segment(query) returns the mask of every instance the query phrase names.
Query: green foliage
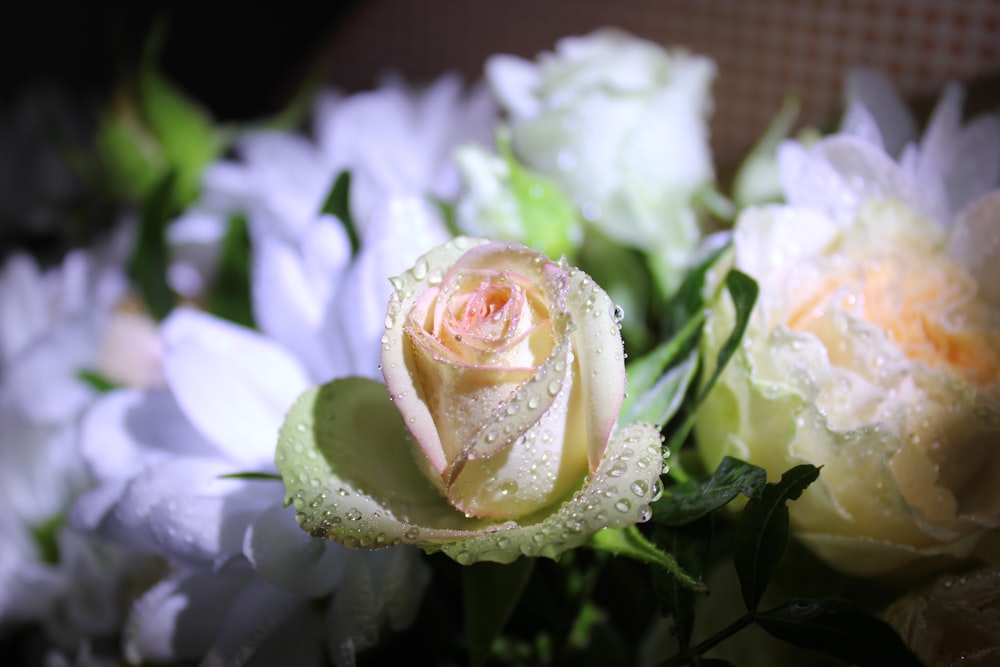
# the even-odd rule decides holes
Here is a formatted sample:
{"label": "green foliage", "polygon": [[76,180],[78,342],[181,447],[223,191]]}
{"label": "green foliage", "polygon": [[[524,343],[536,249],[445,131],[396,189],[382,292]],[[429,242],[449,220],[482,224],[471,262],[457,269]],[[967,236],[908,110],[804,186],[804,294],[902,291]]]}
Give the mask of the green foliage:
{"label": "green foliage", "polygon": [[799,498],[806,487],[818,478],[820,469],[808,464],[803,464],[785,472],[778,483],[766,485],[759,495],[750,499],[744,509],[738,525],[734,547],[734,558],[744,601],[748,609],[755,610],[772,577],[778,562],[783,553],[788,536],[789,513],[786,503]]}
{"label": "green foliage", "polygon": [[334,216],[343,227],[350,243],[352,257],[357,255],[360,247],[360,238],[350,211],[349,199],[351,176],[350,171],[344,170],[337,174],[321,209],[321,213]]}
{"label": "green foliage", "polygon": [[531,575],[535,561],[529,558],[521,558],[506,566],[493,563],[479,563],[463,568],[463,590],[466,636],[471,664],[475,667],[484,665],[494,642],[507,622]]}
{"label": "green foliage", "polygon": [[255,326],[252,304],[250,278],[251,246],[245,217],[240,215],[230,217],[221,246],[221,250],[217,272],[207,298],[206,310],[219,317],[251,328]]}

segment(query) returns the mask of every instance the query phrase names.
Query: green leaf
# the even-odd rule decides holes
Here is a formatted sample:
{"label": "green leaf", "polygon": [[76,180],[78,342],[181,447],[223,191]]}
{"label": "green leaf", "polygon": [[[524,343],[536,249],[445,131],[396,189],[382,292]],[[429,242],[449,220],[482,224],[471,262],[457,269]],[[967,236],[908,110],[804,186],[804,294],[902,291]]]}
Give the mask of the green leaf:
{"label": "green leaf", "polygon": [[350,211],[349,200],[351,177],[350,171],[344,170],[337,175],[319,213],[332,215],[338,219],[346,232],[350,244],[352,257],[358,254],[360,246],[360,238]]}
{"label": "green leaf", "polygon": [[576,208],[554,180],[522,166],[514,156],[507,138],[500,136],[497,141],[498,151],[508,166],[511,191],[517,203],[524,244],[544,252],[554,259],[573,252],[571,232],[579,223]]}
{"label": "green leaf", "polygon": [[715,369],[703,386],[689,409],[686,419],[673,433],[666,444],[666,451],[680,449],[694,425],[697,407],[701,404],[721,375],[727,363],[735,353],[739,349],[758,295],[759,289],[755,280],[741,271],[733,269],[726,276],[725,283],[735,307],[735,323],[732,331],[719,350]]}
{"label": "green leaf", "polygon": [[59,533],[66,524],[66,516],[62,514],[56,514],[48,519],[30,527],[32,537],[38,550],[40,562],[50,565],[58,565],[61,560],[61,553],[59,543]]}
{"label": "green leaf", "polygon": [[95,370],[89,369],[83,369],[77,372],[77,377],[86,384],[99,393],[106,393],[119,387],[115,382],[107,378]]}
{"label": "green leaf", "polygon": [[165,318],[175,303],[174,295],[167,282],[168,254],[166,231],[168,224],[178,212],[173,196],[176,179],[175,171],[168,171],[159,180],[143,202],[137,240],[128,264],[128,273],[132,283],[136,286],[152,316],[159,321]]}
{"label": "green leaf", "polygon": [[655,565],[665,570],[682,585],[692,590],[704,592],[705,588],[703,584],[681,568],[674,556],[663,551],[650,541],[634,526],[618,529],[605,529],[598,531],[592,536],[588,546],[593,549],[620,556],[625,556],[646,564]]}
{"label": "green leaf", "polygon": [[707,275],[717,261],[730,246],[724,245],[713,252],[697,266],[688,273],[675,294],[671,299],[665,311],[669,318],[668,326],[677,326],[677,323],[686,323],[693,317],[704,314],[704,288]]}
{"label": "green leaf", "polygon": [[255,328],[252,304],[250,280],[250,258],[252,250],[247,228],[247,221],[244,215],[234,215],[228,220],[226,232],[222,242],[217,274],[207,298],[206,310],[210,313],[225,319],[250,328]]}
{"label": "green leaf", "polygon": [[922,663],[909,649],[892,626],[847,600],[831,598],[816,600],[795,600],[774,609],[757,613],[755,618],[760,627],[772,635],[801,648],[822,651],[858,667],[921,667]]}
{"label": "green leaf", "polygon": [[161,177],[165,166],[165,159],[161,148],[139,117],[134,102],[129,96],[122,94],[113,103],[113,107],[102,114],[96,140],[97,151],[108,174],[109,186],[114,193],[131,201],[141,201]]}
{"label": "green leaf", "polygon": [[778,483],[767,484],[759,495],[750,499],[742,512],[736,531],[734,543],[734,559],[744,601],[750,611],[755,610],[772,577],[786,545],[788,534],[789,517],[786,503],[799,498],[802,493],[819,475],[819,468],[809,464],[802,464],[785,472]]}
{"label": "green leaf", "polygon": [[219,476],[220,479],[241,479],[267,481],[281,481],[281,476],[276,474],[259,472],[248,471],[246,472],[240,472],[224,474]]}
{"label": "green leaf", "polygon": [[[598,527],[624,527],[643,519],[658,481],[660,434],[652,425],[639,423],[616,430],[596,471],[573,494],[558,505],[513,521],[469,517],[450,505],[422,474],[411,452],[411,435],[382,383],[363,378],[343,378],[306,391],[291,408],[280,431],[275,460],[285,485],[287,502],[295,506],[297,519],[305,532],[351,546],[374,547],[413,542],[429,553],[443,551],[463,565],[485,560],[508,564],[523,555],[556,558],[567,550],[583,545]],[[620,476],[632,483],[620,486]]]}
{"label": "green leaf", "polygon": [[766,486],[767,470],[732,457],[726,456],[709,479],[700,482],[692,480],[667,488],[661,498],[653,504],[653,518],[656,523],[669,526],[681,526],[697,520],[713,512],[727,504],[740,494],[750,498],[758,497]]}
{"label": "green leaf", "polygon": [[479,563],[463,569],[463,593],[465,613],[465,627],[471,666],[476,667],[485,665],[494,641],[500,635],[520,597],[533,571],[534,559],[521,558],[509,564]]}
{"label": "green leaf", "polygon": [[[709,516],[702,519],[677,528],[668,528],[662,525],[655,526],[653,532],[653,540],[660,548],[674,556],[680,566],[692,577],[702,581],[707,564],[712,534],[712,521]],[[690,588],[681,584],[674,576],[668,576],[662,569],[654,569],[653,574],[654,589],[661,613],[665,616],[673,619],[671,631],[677,638],[682,648],[686,648],[689,644],[694,625],[695,606],[699,597],[698,593]]]}
{"label": "green leaf", "polygon": [[182,208],[196,198],[202,170],[221,152],[221,142],[217,136],[211,119],[204,109],[161,74],[152,62],[152,58],[147,58],[138,74],[138,104],[142,117],[161,147],[168,166],[176,175],[175,203]]}
{"label": "green leaf", "polygon": [[788,137],[797,118],[800,105],[798,95],[789,95],[785,99],[780,110],[772,120],[764,134],[739,167],[735,175],[732,188],[734,201],[739,209],[749,205],[781,200],[783,196],[777,165],[777,150],[780,143]]}
{"label": "green leaf", "polygon": [[[627,363],[628,391],[621,408],[620,421],[624,424],[645,420],[662,427],[678,408],[696,369],[697,352],[692,343],[700,331],[705,315],[699,312],[688,319],[680,331],[645,355]],[[663,373],[668,369],[681,369],[669,380],[665,379],[669,373]],[[686,349],[687,355],[681,356]]]}

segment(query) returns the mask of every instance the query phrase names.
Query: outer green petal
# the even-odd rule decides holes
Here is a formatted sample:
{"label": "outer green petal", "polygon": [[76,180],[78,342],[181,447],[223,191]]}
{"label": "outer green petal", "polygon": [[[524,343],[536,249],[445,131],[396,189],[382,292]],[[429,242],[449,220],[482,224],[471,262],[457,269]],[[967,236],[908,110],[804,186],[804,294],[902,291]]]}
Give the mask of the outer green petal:
{"label": "outer green petal", "polygon": [[411,457],[407,428],[380,383],[360,378],[346,378],[307,391],[292,408],[280,433],[276,461],[285,483],[288,502],[295,505],[298,523],[311,535],[324,536],[349,546],[374,547],[413,542],[428,552],[443,551],[463,564],[479,561],[511,562],[521,555],[556,557],[567,549],[579,547],[598,529],[623,527],[649,518],[649,503],[657,492],[661,461],[659,430],[646,423],[633,424],[619,431],[609,443],[598,470],[566,502],[517,521],[492,522],[468,517],[451,507],[423,475]]}

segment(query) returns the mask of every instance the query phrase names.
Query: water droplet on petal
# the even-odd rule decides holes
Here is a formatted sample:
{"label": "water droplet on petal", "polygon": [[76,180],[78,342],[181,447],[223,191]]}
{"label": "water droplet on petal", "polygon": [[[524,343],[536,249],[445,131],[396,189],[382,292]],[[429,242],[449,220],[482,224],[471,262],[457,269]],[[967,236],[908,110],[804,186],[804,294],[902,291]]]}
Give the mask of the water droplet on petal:
{"label": "water droplet on petal", "polygon": [[630,486],[630,490],[637,496],[642,497],[646,495],[649,490],[649,486],[647,482],[643,480],[634,480]]}
{"label": "water droplet on petal", "polygon": [[614,505],[616,510],[623,513],[628,512],[631,508],[631,502],[624,498],[620,498]]}

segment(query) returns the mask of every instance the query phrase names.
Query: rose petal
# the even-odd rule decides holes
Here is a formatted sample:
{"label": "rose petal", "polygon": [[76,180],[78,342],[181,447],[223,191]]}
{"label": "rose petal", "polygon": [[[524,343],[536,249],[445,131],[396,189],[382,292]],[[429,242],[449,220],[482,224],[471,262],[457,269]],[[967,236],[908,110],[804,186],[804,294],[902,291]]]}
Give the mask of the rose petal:
{"label": "rose petal", "polygon": [[1000,307],[1000,191],[995,191],[974,202],[959,215],[953,225],[948,251],[949,255],[963,265],[976,280],[981,294],[995,306]]}
{"label": "rose petal", "polygon": [[656,496],[661,466],[661,443],[658,428],[640,422],[621,429],[612,439],[598,468],[571,499],[522,522],[472,519],[448,504],[423,476],[409,457],[405,424],[378,382],[351,377],[308,390],[296,403],[282,429],[276,459],[286,485],[287,499],[295,505],[298,522],[307,533],[330,538],[350,546],[375,547],[403,542],[416,544],[428,552],[444,551],[463,564],[479,561],[510,562],[522,555],[552,557],[584,543],[595,530],[627,526],[649,517],[648,503]]}
{"label": "rose petal", "polygon": [[391,395],[401,411],[408,415],[410,427],[426,457],[426,464],[436,475],[447,468],[448,461],[432,415],[416,386],[414,377],[410,371],[412,348],[406,341],[404,326],[406,314],[411,311],[417,299],[429,288],[440,283],[445,274],[470,247],[487,243],[488,239],[471,239],[461,237],[432,250],[417,260],[413,268],[391,279],[395,289],[389,301],[388,311],[385,317],[385,333],[382,342],[381,358],[385,379]]}

